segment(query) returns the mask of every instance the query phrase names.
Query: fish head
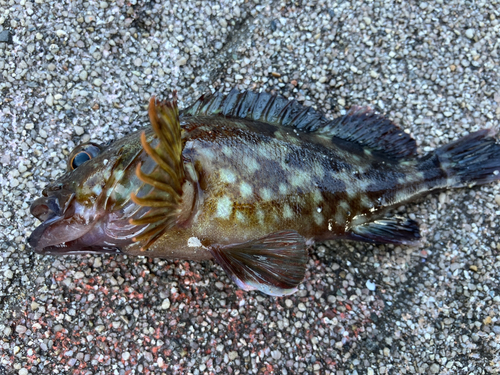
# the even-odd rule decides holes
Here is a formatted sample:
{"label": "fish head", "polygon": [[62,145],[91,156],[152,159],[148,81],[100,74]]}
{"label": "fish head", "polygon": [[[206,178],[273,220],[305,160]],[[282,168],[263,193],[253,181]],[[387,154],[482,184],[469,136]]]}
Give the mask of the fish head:
{"label": "fish head", "polygon": [[[88,143],[79,146],[69,154],[67,173],[42,191],[42,197],[34,201],[30,209],[32,214],[43,222],[34,230],[29,239],[29,243],[36,253],[56,255],[95,253],[114,253],[125,252],[135,249],[146,250],[182,217],[183,185],[185,181],[182,148],[181,129],[176,101],[160,102],[153,97],[150,103],[149,115],[152,126],[143,131],[132,133],[108,146]],[[184,204],[189,201],[184,194]]]}
{"label": "fish head", "polygon": [[140,181],[136,178],[134,168],[140,162],[142,147],[137,140],[140,136],[133,134],[108,146],[92,143],[88,143],[78,146],[69,154],[67,172],[60,178],[46,186],[41,197],[35,200],[30,207],[31,214],[43,222],[32,233],[29,239],[30,246],[39,254],[61,255],[91,253],[120,253],[122,247],[133,242],[133,238],[142,228],[129,224],[130,217],[140,209],[130,198],[130,193],[140,185]]}

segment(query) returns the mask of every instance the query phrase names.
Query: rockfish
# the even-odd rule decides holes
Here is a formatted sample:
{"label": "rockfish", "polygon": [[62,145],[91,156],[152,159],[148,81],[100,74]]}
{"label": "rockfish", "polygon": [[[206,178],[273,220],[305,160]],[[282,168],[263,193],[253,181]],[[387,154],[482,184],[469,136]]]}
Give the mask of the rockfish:
{"label": "rockfish", "polygon": [[233,90],[227,95],[218,94],[203,96],[188,108],[179,113],[176,101],[159,101],[152,97],[149,108],[150,126],[105,146],[89,142],[76,147],[69,156],[67,173],[44,189],[41,197],[32,204],[31,213],[43,222],[30,236],[29,243],[37,253],[56,255],[95,253],[120,253],[172,259],[204,260],[214,258],[240,288],[280,296],[294,293],[305,275],[309,246],[315,242],[341,238],[380,244],[409,244],[419,241],[419,225],[411,219],[386,214],[389,209],[434,190],[486,184],[500,179],[500,146],[492,129],[480,130],[422,156],[417,155],[415,141],[391,121],[365,108],[354,107],[345,115],[330,121],[317,111],[280,96]]}

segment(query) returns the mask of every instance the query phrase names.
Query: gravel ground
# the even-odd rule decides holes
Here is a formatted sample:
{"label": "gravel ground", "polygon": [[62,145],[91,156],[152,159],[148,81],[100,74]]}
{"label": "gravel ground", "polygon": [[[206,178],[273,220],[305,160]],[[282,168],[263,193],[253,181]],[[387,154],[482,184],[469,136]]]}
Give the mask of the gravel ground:
{"label": "gravel ground", "polygon": [[0,280],[0,374],[399,374],[487,374],[500,373],[500,184],[444,192],[400,209],[422,224],[423,241],[420,247],[373,246],[339,241],[317,245],[312,251],[307,276],[298,293],[285,298],[270,298],[259,293],[238,291],[219,266],[211,262],[168,261],[120,256],[43,257],[32,254],[25,240],[38,223],[29,213],[29,205],[47,183],[63,173],[69,151],[80,142],[114,140],[145,124],[148,98],[178,89],[181,109],[209,89],[251,88],[277,92],[321,109],[333,118],[353,105],[368,105],[390,117],[416,138],[422,153],[473,130],[500,125],[500,2],[496,0],[377,1],[260,2],[244,0],[208,1],[90,1],[0,0]]}

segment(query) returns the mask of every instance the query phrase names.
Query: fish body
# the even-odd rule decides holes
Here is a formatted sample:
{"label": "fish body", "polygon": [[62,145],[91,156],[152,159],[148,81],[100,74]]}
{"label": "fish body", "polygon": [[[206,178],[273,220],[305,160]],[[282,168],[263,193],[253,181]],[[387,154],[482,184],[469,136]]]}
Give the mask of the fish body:
{"label": "fish body", "polygon": [[500,179],[500,149],[492,130],[482,130],[438,149],[423,157],[417,157],[415,141],[390,121],[366,109],[356,108],[336,120],[327,120],[318,112],[278,96],[233,91],[226,96],[219,94],[200,99],[179,115],[176,102],[151,102],[149,112],[152,126],[127,136],[105,148],[98,145],[81,145],[70,156],[70,172],[44,189],[43,196],[32,204],[32,213],[44,222],[31,234],[30,243],[36,252],[48,254],[68,254],[112,252],[166,258],[200,260],[214,258],[240,287],[247,290],[257,289],[272,296],[293,293],[304,276],[307,259],[307,247],[317,241],[341,238],[378,243],[412,244],[420,239],[418,223],[399,217],[384,217],[388,209],[433,190],[487,183]]}

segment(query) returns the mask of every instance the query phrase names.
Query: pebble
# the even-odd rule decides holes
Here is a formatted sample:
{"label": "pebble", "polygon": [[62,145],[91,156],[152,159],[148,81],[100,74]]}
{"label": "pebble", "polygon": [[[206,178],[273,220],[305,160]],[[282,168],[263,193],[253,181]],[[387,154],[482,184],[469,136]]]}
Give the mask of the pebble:
{"label": "pebble", "polygon": [[52,94],[48,94],[45,99],[46,104],[50,106],[53,106],[54,104],[54,98]]}
{"label": "pebble", "polygon": [[495,195],[495,198],[494,199],[496,203],[500,206],[500,195]]}
{"label": "pebble", "polygon": [[93,80],[93,84],[98,87],[100,87],[101,86],[103,82],[100,78],[97,78]]}
{"label": "pebble", "polygon": [[178,66],[182,66],[186,64],[187,63],[187,59],[184,57],[181,58],[176,61],[176,65]]}
{"label": "pebble", "polygon": [[376,284],[370,280],[367,280],[366,283],[366,287],[371,291],[375,291],[376,289]]}
{"label": "pebble", "polygon": [[237,351],[230,351],[228,354],[229,359],[232,361],[236,359],[239,355]]}
{"label": "pebble", "polygon": [[434,363],[434,364],[431,365],[430,370],[431,373],[435,374],[439,373],[440,369],[440,366],[439,365]]}
{"label": "pebble", "polygon": [[80,126],[76,125],[75,127],[74,125],[75,134],[79,136],[83,134],[84,132],[84,128]]}
{"label": "pebble", "polygon": [[475,34],[475,30],[470,28],[466,30],[465,35],[468,39],[473,39]]}
{"label": "pebble", "polygon": [[80,70],[79,77],[82,81],[85,81],[87,79],[88,75],[88,74],[85,70],[82,70],[81,72]]}
{"label": "pebble", "polygon": [[139,58],[135,58],[133,62],[136,67],[140,67],[141,66],[143,62],[141,58],[137,57]]}
{"label": "pebble", "polygon": [[165,310],[169,309],[171,304],[169,299],[167,298],[163,300],[161,307],[161,309]]}
{"label": "pebble", "polygon": [[2,30],[4,31],[0,31],[0,42],[11,44],[13,43],[12,32],[9,30]]}

